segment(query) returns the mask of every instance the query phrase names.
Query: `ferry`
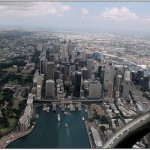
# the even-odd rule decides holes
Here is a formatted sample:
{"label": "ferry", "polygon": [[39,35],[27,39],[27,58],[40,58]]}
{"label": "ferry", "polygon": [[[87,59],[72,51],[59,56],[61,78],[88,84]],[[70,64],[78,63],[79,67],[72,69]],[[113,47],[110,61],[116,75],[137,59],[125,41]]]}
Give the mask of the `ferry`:
{"label": "ferry", "polygon": [[57,114],[57,121],[60,122],[60,121],[61,117],[60,119],[60,114]]}
{"label": "ferry", "polygon": [[82,118],[83,122],[85,120],[83,116]]}
{"label": "ferry", "polygon": [[68,126],[67,122],[65,125],[66,129]]}

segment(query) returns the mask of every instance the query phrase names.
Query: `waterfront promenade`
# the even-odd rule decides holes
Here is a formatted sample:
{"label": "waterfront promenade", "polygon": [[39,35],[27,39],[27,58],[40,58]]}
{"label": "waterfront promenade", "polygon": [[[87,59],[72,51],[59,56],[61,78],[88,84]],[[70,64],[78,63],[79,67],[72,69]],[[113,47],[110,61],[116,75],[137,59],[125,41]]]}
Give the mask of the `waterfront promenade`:
{"label": "waterfront promenade", "polygon": [[13,130],[10,134],[6,135],[0,139],[0,149],[6,148],[6,146],[10,144],[12,142],[22,137],[27,135],[34,129],[35,125],[32,126],[32,127],[27,130],[23,132],[13,132]]}

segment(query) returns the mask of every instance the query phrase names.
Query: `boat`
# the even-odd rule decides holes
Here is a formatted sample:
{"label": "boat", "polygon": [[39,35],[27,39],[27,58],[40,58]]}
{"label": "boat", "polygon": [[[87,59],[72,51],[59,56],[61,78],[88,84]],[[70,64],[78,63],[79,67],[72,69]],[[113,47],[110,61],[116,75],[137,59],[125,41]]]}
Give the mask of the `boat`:
{"label": "boat", "polygon": [[85,109],[85,112],[87,112],[87,109]]}
{"label": "boat", "polygon": [[70,108],[68,104],[68,110]]}
{"label": "boat", "polygon": [[82,118],[83,122],[85,120],[83,116]]}
{"label": "boat", "polygon": [[69,113],[65,111],[64,114],[67,115]]}
{"label": "boat", "polygon": [[49,108],[48,106],[46,111],[49,112]]}
{"label": "boat", "polygon": [[67,122],[65,125],[66,129],[68,126]]}
{"label": "boat", "polygon": [[60,119],[60,114],[57,114],[57,121],[60,122],[60,121],[61,117]]}
{"label": "boat", "polygon": [[37,114],[36,113],[35,118],[39,118],[39,115]]}

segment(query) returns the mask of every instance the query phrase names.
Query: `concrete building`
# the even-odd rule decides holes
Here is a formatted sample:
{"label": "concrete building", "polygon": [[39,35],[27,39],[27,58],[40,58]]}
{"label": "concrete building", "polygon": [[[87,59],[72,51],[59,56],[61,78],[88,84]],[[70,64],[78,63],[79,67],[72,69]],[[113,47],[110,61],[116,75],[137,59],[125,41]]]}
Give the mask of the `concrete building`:
{"label": "concrete building", "polygon": [[116,75],[116,70],[111,66],[107,66],[105,67],[104,80],[104,89],[107,90],[108,88],[108,84],[111,80],[112,83],[114,81],[115,73]]}
{"label": "concrete building", "polygon": [[123,83],[123,97],[125,98],[129,98],[129,93],[131,84],[130,79],[126,78],[126,79]]}
{"label": "concrete building", "polygon": [[39,85],[37,85],[37,93],[36,94],[37,100],[41,100],[42,87]]}
{"label": "concrete building", "polygon": [[113,95],[113,82],[110,81],[108,84],[107,97],[112,97]]}
{"label": "concrete building", "polygon": [[97,130],[93,127],[91,127],[91,131],[94,143],[96,147],[97,148],[101,148],[102,146],[102,142],[100,138],[100,136]]}
{"label": "concrete building", "polygon": [[93,70],[93,62],[94,64],[93,59],[87,59],[87,65],[88,73],[88,77],[91,78]]}
{"label": "concrete building", "polygon": [[85,66],[82,70],[82,76],[83,80],[87,80],[88,78],[88,70]]}
{"label": "concrete building", "polygon": [[46,88],[44,89],[46,89],[45,93],[45,97],[50,98],[54,98],[54,92],[55,84],[53,80],[47,80],[46,83]]}
{"label": "concrete building", "polygon": [[116,81],[116,96],[119,97],[120,95],[120,89],[122,77],[121,75],[118,75]]}
{"label": "concrete building", "polygon": [[46,72],[46,67],[47,61],[45,57],[44,57],[40,59],[40,74],[44,74],[45,76]]}
{"label": "concrete building", "polygon": [[47,80],[50,80],[48,79],[54,80],[54,62],[47,62],[47,72],[46,77],[47,75]]}
{"label": "concrete building", "polygon": [[101,94],[101,88],[102,90],[101,84],[97,81],[92,81],[89,86],[89,98],[93,98],[92,99],[96,98],[100,98]]}
{"label": "concrete building", "polygon": [[125,71],[124,76],[124,81],[127,79],[125,78],[130,79],[130,71]]}
{"label": "concrete building", "polygon": [[24,111],[24,113],[20,119],[19,120],[19,125],[20,131],[24,131],[28,129],[30,126],[31,121],[33,112],[33,94],[31,93],[29,93],[27,103],[27,105]]}

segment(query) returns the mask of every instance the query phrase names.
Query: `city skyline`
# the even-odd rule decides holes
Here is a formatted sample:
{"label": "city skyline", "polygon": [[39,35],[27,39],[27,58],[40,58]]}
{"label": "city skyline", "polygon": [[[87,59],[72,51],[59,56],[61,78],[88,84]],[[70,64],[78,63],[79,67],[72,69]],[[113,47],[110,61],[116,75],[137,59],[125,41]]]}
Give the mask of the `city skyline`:
{"label": "city skyline", "polygon": [[1,21],[0,26],[14,26],[33,27],[48,28],[72,31],[79,31],[102,32],[108,32],[121,33],[141,35],[145,35],[149,36],[146,30],[149,30],[150,20],[150,16],[149,3],[147,2],[88,2],[0,2],[0,10],[1,12],[0,17]]}

